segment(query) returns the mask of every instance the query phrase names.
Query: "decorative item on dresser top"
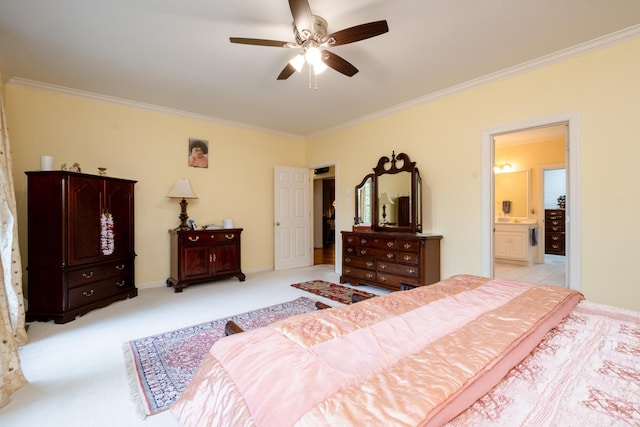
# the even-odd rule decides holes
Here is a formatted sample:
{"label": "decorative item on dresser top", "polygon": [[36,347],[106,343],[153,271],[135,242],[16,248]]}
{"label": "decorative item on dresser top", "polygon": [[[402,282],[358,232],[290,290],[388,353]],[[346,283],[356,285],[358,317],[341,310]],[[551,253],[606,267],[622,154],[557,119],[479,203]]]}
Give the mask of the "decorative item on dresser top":
{"label": "decorative item on dresser top", "polygon": [[366,284],[396,290],[431,284],[440,280],[440,241],[443,236],[422,234],[421,176],[418,169],[406,153],[401,153],[396,156],[393,151],[391,159],[385,156],[380,158],[372,174],[367,175],[355,189],[356,208],[355,215],[356,222],[351,232],[342,231],[343,248],[342,275],[339,282],[355,285]]}
{"label": "decorative item on dresser top", "polygon": [[134,280],[134,186],[136,181],[99,176],[67,171],[42,171],[38,172],[26,172],[28,179],[28,321],[54,319],[55,323],[65,323],[96,308],[103,307],[115,301],[137,296]]}
{"label": "decorative item on dresser top", "polygon": [[230,229],[204,230],[169,230],[170,238],[170,277],[166,280],[167,286],[173,286],[176,293],[189,285],[223,279],[236,276],[240,281],[245,281],[245,275],[241,270],[241,228],[232,228]]}

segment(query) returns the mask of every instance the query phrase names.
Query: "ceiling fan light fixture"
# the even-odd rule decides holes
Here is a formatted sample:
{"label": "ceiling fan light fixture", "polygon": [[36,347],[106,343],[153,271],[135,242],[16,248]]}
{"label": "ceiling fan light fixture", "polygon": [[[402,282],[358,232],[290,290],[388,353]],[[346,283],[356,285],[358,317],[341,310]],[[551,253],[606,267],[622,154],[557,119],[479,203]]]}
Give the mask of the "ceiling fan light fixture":
{"label": "ceiling fan light fixture", "polygon": [[296,69],[299,73],[302,69],[305,62],[305,58],[302,54],[298,54],[292,59],[288,62]]}
{"label": "ceiling fan light fixture", "polygon": [[317,47],[313,46],[309,46],[305,51],[305,58],[306,62],[310,64],[315,66],[317,64],[322,63],[320,50]]}
{"label": "ceiling fan light fixture", "polygon": [[328,68],[326,64],[321,61],[317,62],[318,63],[313,64],[313,67],[315,75],[318,75],[325,71]]}

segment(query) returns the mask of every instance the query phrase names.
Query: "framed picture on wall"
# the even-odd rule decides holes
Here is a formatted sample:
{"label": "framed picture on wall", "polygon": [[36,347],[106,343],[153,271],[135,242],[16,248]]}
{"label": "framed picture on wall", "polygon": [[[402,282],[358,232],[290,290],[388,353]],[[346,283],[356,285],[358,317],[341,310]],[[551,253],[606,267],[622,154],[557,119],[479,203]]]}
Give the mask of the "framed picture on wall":
{"label": "framed picture on wall", "polygon": [[193,167],[202,168],[208,168],[208,146],[209,144],[207,140],[193,138],[189,138],[189,147],[188,162],[189,166]]}

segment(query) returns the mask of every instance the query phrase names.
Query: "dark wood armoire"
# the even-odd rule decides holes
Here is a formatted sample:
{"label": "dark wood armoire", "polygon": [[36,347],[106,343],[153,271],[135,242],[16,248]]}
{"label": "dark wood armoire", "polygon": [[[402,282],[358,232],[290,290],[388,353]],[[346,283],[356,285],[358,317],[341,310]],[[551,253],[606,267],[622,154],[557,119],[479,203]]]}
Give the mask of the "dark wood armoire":
{"label": "dark wood armoire", "polygon": [[134,186],[136,181],[64,171],[44,171],[40,172],[26,172],[28,179],[28,244],[27,275],[28,296],[27,321],[52,319],[57,323],[66,323],[94,309],[108,305],[115,301],[137,296],[134,280]]}

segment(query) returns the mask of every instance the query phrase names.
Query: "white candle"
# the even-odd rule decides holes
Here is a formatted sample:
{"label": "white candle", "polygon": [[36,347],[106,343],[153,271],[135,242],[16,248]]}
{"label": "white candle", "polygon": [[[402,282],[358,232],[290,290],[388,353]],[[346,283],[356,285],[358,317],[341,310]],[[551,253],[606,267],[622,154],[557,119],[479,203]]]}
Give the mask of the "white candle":
{"label": "white candle", "polygon": [[41,171],[49,171],[53,170],[53,160],[52,156],[43,155],[42,157],[41,155]]}

